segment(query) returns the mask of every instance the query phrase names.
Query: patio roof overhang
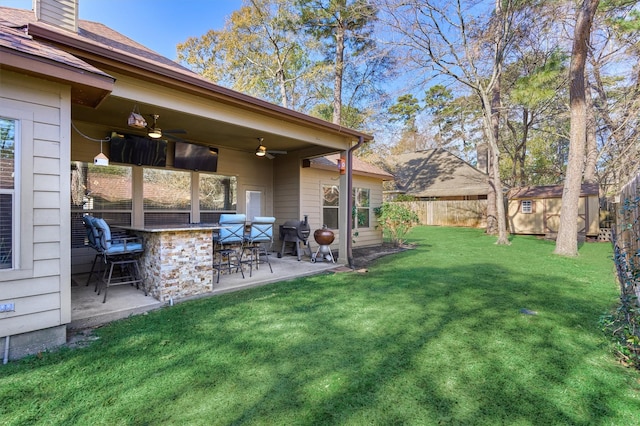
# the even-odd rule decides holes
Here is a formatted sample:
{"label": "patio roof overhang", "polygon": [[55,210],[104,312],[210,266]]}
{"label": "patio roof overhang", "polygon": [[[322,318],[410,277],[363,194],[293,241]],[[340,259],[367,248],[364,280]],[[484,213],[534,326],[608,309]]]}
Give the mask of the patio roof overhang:
{"label": "patio roof overhang", "polygon": [[[169,65],[127,52],[110,49],[75,34],[62,31],[43,23],[30,23],[29,34],[36,38],[51,42],[68,52],[116,78],[115,91],[100,104],[98,111],[80,107],[74,107],[71,119],[121,131],[135,130],[126,127],[126,119],[136,103],[143,114],[159,114],[159,127],[166,129],[183,129],[187,133],[177,136],[187,141],[251,152],[256,149],[258,136],[263,138],[268,149],[299,153],[299,157],[313,157],[347,149],[361,137],[365,141],[373,140],[372,136],[285,108],[217,85],[174,63]],[[152,86],[154,90],[140,86],[136,82]]]}

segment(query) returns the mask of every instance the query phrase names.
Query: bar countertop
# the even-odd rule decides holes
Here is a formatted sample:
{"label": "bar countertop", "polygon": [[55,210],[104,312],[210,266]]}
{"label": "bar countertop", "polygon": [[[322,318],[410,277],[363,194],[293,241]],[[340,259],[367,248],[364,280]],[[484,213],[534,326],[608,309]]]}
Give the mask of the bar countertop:
{"label": "bar countertop", "polygon": [[196,223],[192,224],[181,224],[169,225],[165,224],[161,225],[140,227],[136,226],[125,226],[113,225],[113,227],[131,231],[157,233],[159,232],[192,231],[209,231],[222,229],[220,225],[215,223]]}

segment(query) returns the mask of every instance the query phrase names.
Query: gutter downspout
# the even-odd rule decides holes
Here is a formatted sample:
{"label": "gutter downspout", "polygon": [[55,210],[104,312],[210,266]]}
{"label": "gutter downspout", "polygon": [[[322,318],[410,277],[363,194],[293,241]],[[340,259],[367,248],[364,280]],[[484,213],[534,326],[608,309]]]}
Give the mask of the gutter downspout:
{"label": "gutter downspout", "polygon": [[347,248],[347,254],[348,268],[355,269],[353,261],[352,246],[352,239],[353,217],[352,213],[353,209],[353,203],[352,190],[353,186],[352,177],[352,165],[353,151],[354,151],[362,146],[364,142],[364,137],[359,136],[357,144],[351,147],[347,152],[347,189],[348,193],[347,200],[348,198],[347,207],[348,212],[347,227],[347,237],[348,237],[346,246]]}

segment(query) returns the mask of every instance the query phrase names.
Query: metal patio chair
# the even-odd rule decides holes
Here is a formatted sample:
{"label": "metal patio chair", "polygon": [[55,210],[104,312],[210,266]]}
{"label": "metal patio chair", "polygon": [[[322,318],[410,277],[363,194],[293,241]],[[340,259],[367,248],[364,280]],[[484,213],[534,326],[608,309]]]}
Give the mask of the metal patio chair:
{"label": "metal patio chair", "polygon": [[135,285],[139,290],[141,283],[146,297],[147,293],[138,261],[144,250],[142,238],[125,234],[121,235],[113,235],[109,226],[104,219],[87,215],[83,217],[83,221],[88,228],[87,233],[90,245],[97,251],[87,283],[88,285],[94,272],[97,259],[101,257],[105,267],[101,277],[95,285],[99,296],[104,288],[103,304],[106,302],[109,287],[114,285],[127,284]]}
{"label": "metal patio chair", "polygon": [[213,269],[217,270],[217,283],[219,283],[220,276],[223,270],[226,270],[229,274],[234,267],[237,273],[239,269],[244,279],[244,273],[242,269],[242,258],[244,238],[244,232],[246,220],[246,215],[242,214],[222,214],[219,221],[220,229],[213,232]]}
{"label": "metal patio chair", "polygon": [[265,256],[266,262],[269,266],[272,274],[273,270],[269,260],[268,252],[273,242],[273,229],[275,221],[275,217],[254,217],[251,222],[250,231],[245,237],[246,248],[250,251],[249,263],[250,267],[250,276],[252,276],[252,272],[254,261],[258,270],[259,267],[261,254]]}

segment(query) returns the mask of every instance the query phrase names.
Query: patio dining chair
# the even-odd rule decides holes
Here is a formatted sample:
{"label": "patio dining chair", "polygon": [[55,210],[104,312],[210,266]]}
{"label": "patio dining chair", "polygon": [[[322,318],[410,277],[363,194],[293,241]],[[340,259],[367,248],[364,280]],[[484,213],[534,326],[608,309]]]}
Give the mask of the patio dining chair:
{"label": "patio dining chair", "polygon": [[250,266],[250,276],[252,276],[252,272],[254,261],[256,266],[257,270],[261,261],[260,259],[263,254],[272,274],[273,270],[269,260],[268,252],[273,242],[273,229],[275,221],[275,217],[254,217],[251,224],[249,233],[245,235],[245,241],[247,248],[250,252],[249,262]]}
{"label": "patio dining chair", "polygon": [[139,290],[141,283],[146,297],[147,292],[138,262],[144,250],[142,238],[124,234],[116,235],[112,234],[111,229],[105,220],[87,215],[83,217],[83,221],[88,228],[87,233],[89,244],[97,251],[87,283],[88,285],[95,270],[96,259],[101,258],[105,266],[101,277],[95,285],[99,296],[104,288],[103,304],[106,302],[109,287],[114,285],[127,284],[135,285]]}
{"label": "patio dining chair", "polygon": [[234,267],[237,273],[239,269],[244,279],[244,273],[242,267],[242,258],[246,217],[244,214],[221,214],[219,221],[220,229],[213,232],[213,267],[217,272],[217,283],[219,283],[220,275],[224,269],[229,274]]}

